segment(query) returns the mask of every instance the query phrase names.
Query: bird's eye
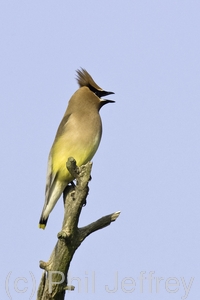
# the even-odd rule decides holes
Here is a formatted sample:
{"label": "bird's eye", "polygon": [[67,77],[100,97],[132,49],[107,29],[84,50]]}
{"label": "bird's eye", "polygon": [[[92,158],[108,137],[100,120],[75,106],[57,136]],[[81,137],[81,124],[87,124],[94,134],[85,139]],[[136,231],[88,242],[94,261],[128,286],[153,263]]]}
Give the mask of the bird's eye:
{"label": "bird's eye", "polygon": [[97,96],[100,98],[101,96],[101,92],[99,91],[91,85],[88,86],[91,91]]}
{"label": "bird's eye", "polygon": [[99,91],[95,91],[94,94],[100,98],[101,98],[101,93]]}

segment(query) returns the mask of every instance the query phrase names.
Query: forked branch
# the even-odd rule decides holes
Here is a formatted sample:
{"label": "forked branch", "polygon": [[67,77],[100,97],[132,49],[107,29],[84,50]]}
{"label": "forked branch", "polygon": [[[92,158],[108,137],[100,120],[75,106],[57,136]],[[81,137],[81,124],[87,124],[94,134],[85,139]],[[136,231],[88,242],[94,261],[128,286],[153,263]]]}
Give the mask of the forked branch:
{"label": "forked branch", "polygon": [[64,218],[61,232],[58,233],[58,240],[48,262],[40,261],[40,268],[44,269],[44,270],[38,290],[37,296],[37,300],[64,300],[66,290],[73,290],[75,287],[67,285],[67,276],[70,264],[71,261],[76,250],[87,236],[94,232],[107,226],[118,218],[120,212],[116,212],[112,214],[105,216],[90,224],[82,228],[78,228],[78,222],[82,208],[86,202],[86,198],[89,190],[88,185],[92,167],[92,163],[88,163],[80,167],[77,167],[76,162],[73,158],[69,158],[67,164],[67,168],[76,180],[76,185],[67,186],[63,194],[65,206]]}

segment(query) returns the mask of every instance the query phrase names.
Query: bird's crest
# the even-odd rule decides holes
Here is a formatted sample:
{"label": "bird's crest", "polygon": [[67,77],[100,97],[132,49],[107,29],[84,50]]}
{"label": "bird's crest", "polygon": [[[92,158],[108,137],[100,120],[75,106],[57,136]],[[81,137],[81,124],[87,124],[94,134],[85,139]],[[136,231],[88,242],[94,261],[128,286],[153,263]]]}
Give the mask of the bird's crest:
{"label": "bird's crest", "polygon": [[76,71],[77,73],[77,78],[76,78],[78,83],[80,87],[86,86],[91,90],[93,91],[93,89],[97,90],[102,91],[102,87],[101,89],[95,82],[91,76],[85,69],[82,68]]}

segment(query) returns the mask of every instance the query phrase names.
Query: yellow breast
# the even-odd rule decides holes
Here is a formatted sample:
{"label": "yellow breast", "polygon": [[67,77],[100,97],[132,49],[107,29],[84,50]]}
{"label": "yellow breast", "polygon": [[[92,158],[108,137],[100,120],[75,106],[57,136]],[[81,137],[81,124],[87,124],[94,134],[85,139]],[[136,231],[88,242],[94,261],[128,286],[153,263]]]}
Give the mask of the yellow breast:
{"label": "yellow breast", "polygon": [[80,166],[86,163],[91,160],[95,153],[99,145],[101,137],[98,133],[94,138],[90,140],[88,139],[85,140],[81,138],[79,139],[74,139],[74,138],[69,141],[69,139],[65,136],[64,135],[57,139],[54,144],[52,148],[52,169],[53,173],[57,173],[58,175],[58,179],[64,181],[71,181],[72,179],[66,167],[66,163],[69,157],[73,157],[76,161],[77,165]]}

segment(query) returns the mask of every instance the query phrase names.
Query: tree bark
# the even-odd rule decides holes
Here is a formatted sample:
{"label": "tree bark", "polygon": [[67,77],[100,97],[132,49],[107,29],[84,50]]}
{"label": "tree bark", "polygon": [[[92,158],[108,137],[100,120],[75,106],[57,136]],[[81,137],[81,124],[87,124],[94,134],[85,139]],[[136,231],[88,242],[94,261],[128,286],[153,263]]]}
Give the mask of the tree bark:
{"label": "tree bark", "polygon": [[76,185],[67,186],[63,194],[65,210],[63,223],[61,232],[58,233],[58,240],[48,262],[40,261],[40,268],[44,269],[43,273],[37,294],[37,300],[64,300],[66,290],[74,290],[75,286],[67,286],[67,276],[71,261],[76,250],[81,244],[86,237],[92,233],[109,225],[118,218],[120,212],[116,212],[112,214],[105,216],[86,226],[78,229],[78,224],[79,218],[82,208],[86,203],[86,199],[89,190],[88,185],[90,178],[92,163],[90,162],[78,168],[76,162],[73,158],[69,158],[67,164],[67,168],[76,180]]}

